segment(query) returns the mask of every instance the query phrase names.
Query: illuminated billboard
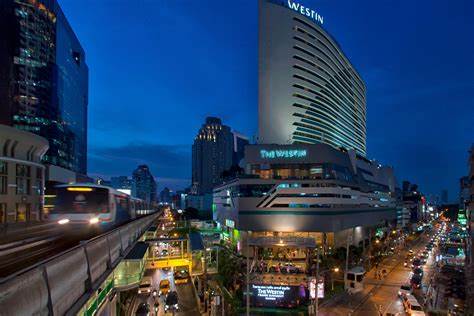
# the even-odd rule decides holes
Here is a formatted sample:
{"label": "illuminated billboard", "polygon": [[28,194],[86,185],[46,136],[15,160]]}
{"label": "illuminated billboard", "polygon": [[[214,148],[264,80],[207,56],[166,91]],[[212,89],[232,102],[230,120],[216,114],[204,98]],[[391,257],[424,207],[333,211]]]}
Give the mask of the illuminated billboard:
{"label": "illuminated billboard", "polygon": [[282,285],[256,284],[252,284],[251,288],[253,300],[253,305],[257,306],[274,307],[285,307],[289,308],[294,307],[306,302],[308,296],[307,289],[302,285],[298,286]]}

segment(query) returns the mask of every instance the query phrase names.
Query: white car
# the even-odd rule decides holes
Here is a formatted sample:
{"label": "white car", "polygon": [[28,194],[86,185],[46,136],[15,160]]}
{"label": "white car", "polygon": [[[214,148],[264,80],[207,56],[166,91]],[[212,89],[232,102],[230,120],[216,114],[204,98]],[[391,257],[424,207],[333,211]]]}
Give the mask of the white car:
{"label": "white car", "polygon": [[408,296],[407,294],[407,298],[404,303],[406,312],[408,315],[415,316],[424,316],[426,315],[421,306],[413,295],[409,294]]}
{"label": "white car", "polygon": [[139,285],[138,290],[138,294],[150,294],[152,291],[153,290],[152,285],[152,277],[148,276],[144,276],[146,277],[143,277]]}
{"label": "white car", "polygon": [[406,297],[408,295],[412,294],[412,289],[410,285],[409,284],[405,284],[399,287],[401,288],[398,291],[398,296],[401,297]]}

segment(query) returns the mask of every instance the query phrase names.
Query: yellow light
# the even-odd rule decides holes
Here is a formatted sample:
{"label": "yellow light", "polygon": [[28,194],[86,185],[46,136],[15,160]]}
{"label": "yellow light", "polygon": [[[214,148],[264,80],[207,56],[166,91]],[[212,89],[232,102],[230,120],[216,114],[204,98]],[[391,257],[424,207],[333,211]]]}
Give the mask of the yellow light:
{"label": "yellow light", "polygon": [[94,190],[92,188],[82,187],[69,187],[68,186],[67,191],[82,192],[90,192]]}
{"label": "yellow light", "polygon": [[339,272],[339,268],[337,267],[335,267],[334,270],[334,272],[337,272],[335,273]]}
{"label": "yellow light", "polygon": [[376,242],[377,244],[381,242],[377,239]]}

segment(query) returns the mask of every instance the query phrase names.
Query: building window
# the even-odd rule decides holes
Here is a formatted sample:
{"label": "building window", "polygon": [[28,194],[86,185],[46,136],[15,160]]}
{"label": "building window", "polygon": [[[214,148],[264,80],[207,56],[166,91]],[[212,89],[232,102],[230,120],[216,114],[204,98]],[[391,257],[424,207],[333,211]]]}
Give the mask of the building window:
{"label": "building window", "polygon": [[36,170],[36,178],[38,179],[42,179],[43,177],[43,175],[42,168],[37,167]]}
{"label": "building window", "polygon": [[29,195],[30,193],[30,189],[31,183],[30,178],[31,172],[31,168],[28,166],[20,164],[16,164],[16,194],[19,195]]}
{"label": "building window", "polygon": [[7,162],[4,161],[0,161],[0,175],[8,175],[8,166]]}
{"label": "building window", "polygon": [[16,218],[17,222],[24,222],[28,220],[30,215],[30,209],[31,205],[28,203],[17,203],[16,206]]}
{"label": "building window", "polygon": [[7,204],[5,203],[0,203],[0,224],[6,222],[6,214]]}
{"label": "building window", "polygon": [[7,162],[1,161],[0,162],[0,194],[7,194],[8,192],[8,166]]}

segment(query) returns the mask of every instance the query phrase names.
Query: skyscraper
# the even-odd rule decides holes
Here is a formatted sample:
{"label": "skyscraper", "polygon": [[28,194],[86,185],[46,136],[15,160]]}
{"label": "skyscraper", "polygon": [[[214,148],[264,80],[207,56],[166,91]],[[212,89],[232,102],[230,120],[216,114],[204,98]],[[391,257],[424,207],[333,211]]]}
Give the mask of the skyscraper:
{"label": "skyscraper", "polygon": [[192,148],[192,175],[193,193],[199,195],[211,193],[214,186],[221,183],[222,177],[222,173],[230,168],[232,164],[233,154],[233,136],[230,128],[222,123],[220,119],[215,117],[207,117],[205,124],[203,124],[195,138]]}
{"label": "skyscraper", "polygon": [[160,193],[160,202],[165,203],[171,203],[172,201],[171,194],[171,190],[169,188],[165,187]]}
{"label": "skyscraper", "polygon": [[447,204],[448,202],[448,191],[447,189],[443,189],[441,192],[441,203],[443,204]]}
{"label": "skyscraper", "polygon": [[47,163],[83,174],[87,174],[87,117],[88,95],[88,68],[85,62],[85,54],[83,49],[56,0],[38,0],[34,1],[20,0],[6,0],[0,2],[0,29],[5,30],[0,38],[0,94],[0,123],[8,125],[43,136],[49,141],[49,150],[42,159]]}
{"label": "skyscraper", "polygon": [[130,194],[131,194],[133,185],[133,180],[126,176],[118,176],[116,177],[111,177],[111,186],[114,188]]}
{"label": "skyscraper", "polygon": [[353,149],[362,156],[366,156],[366,90],[364,82],[343,52],[338,43],[322,27],[323,17],[313,10],[290,0],[282,2],[259,0],[259,117],[258,144],[325,143],[335,148]]}
{"label": "skyscraper", "polygon": [[132,191],[132,195],[136,197],[146,201],[147,203],[151,203],[156,201],[156,190],[157,188],[155,180],[149,169],[147,165],[139,165],[133,172],[133,177],[132,175],[134,185]]}

